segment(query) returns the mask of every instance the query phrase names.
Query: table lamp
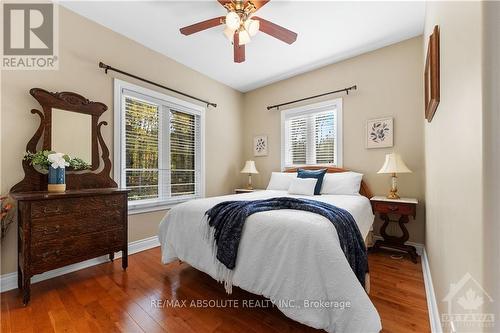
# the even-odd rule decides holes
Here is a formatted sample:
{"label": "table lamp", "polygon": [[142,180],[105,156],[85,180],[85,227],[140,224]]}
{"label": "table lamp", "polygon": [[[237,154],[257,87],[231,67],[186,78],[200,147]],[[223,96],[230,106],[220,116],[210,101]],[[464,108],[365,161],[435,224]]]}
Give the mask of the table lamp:
{"label": "table lamp", "polygon": [[395,153],[385,155],[385,161],[382,167],[377,173],[383,173],[387,174],[388,173],[392,174],[392,180],[390,192],[387,196],[388,199],[400,199],[399,195],[397,193],[397,178],[396,173],[410,173],[412,172],[406,165],[399,154]]}
{"label": "table lamp", "polygon": [[241,173],[244,173],[249,175],[248,183],[247,188],[248,190],[252,190],[253,189],[252,184],[251,174],[257,174],[259,173],[256,168],[255,166],[255,162],[251,160],[247,160],[244,167],[241,171]]}

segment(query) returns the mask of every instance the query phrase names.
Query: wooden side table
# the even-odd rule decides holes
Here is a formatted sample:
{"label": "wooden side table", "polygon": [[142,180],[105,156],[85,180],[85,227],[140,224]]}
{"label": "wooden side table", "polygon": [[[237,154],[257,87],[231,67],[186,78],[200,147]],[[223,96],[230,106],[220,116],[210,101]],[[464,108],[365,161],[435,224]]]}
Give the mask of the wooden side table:
{"label": "wooden side table", "polygon": [[[383,240],[377,240],[372,248],[373,252],[381,248],[381,247],[400,251],[408,253],[414,263],[417,263],[417,255],[415,247],[410,245],[406,245],[405,243],[409,238],[409,233],[405,226],[405,224],[409,222],[409,217],[412,216],[415,220],[416,214],[416,207],[418,203],[417,199],[412,198],[388,199],[384,196],[375,196],[375,197],[370,198],[374,214],[379,213],[380,218],[384,221],[380,231]],[[386,230],[390,222],[397,222],[403,234],[401,237],[392,236],[387,234]],[[400,217],[396,220],[392,220],[389,215]]]}

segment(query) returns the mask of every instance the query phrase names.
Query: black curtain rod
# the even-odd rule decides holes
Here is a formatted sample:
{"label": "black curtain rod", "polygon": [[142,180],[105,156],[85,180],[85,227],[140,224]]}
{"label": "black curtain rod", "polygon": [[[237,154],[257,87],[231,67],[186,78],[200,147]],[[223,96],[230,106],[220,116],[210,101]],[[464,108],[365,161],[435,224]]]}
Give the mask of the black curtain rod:
{"label": "black curtain rod", "polygon": [[342,92],[346,92],[348,95],[350,90],[356,90],[358,86],[354,85],[353,86],[346,88],[341,89],[325,93],[304,98],[288,102],[270,106],[267,107],[268,111],[269,110],[276,108],[278,111],[281,106],[283,106],[303,101],[320,97],[327,95]]}
{"label": "black curtain rod", "polygon": [[185,93],[179,91],[162,85],[154,82],[135,75],[118,69],[111,66],[107,65],[102,62],[99,62],[99,67],[105,69],[105,73],[107,74],[108,70],[111,70],[122,74],[133,78],[147,83],[156,86],[170,91],[183,96],[202,102],[208,106],[206,107],[210,106],[217,107],[217,104],[201,99]]}

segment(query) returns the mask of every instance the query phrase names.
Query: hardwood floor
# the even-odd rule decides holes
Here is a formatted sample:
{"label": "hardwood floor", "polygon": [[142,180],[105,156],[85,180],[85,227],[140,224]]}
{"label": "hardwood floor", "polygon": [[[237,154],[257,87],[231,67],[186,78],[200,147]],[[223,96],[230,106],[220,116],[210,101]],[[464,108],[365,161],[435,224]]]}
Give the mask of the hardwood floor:
{"label": "hardwood floor", "polygon": [[[27,307],[23,307],[19,291],[14,290],[1,294],[1,332],[169,332],[173,333],[196,332],[323,332],[300,324],[286,317],[277,308],[241,307],[243,300],[254,300],[266,304],[265,299],[233,287],[233,295],[225,294],[223,286],[205,274],[198,271],[185,264],[174,263],[167,266],[160,264],[160,249],[156,248],[129,256],[129,266],[126,273],[121,272],[121,260],[92,267],[32,285],[32,301]],[[384,253],[369,254],[371,278],[371,298],[381,316],[384,332],[430,332],[421,265],[405,260],[394,260]],[[219,308],[182,307],[182,301],[201,300],[216,302]],[[178,308],[154,300],[178,300]],[[229,307],[228,300],[238,299],[240,307]]]}
{"label": "hardwood floor", "polygon": [[371,278],[371,286],[370,297],[380,315],[382,320],[383,332],[430,332],[429,316],[427,306],[421,262],[419,256],[417,265],[411,262],[409,258],[398,260],[391,259],[391,254],[386,252],[381,252],[369,254],[369,263]]}

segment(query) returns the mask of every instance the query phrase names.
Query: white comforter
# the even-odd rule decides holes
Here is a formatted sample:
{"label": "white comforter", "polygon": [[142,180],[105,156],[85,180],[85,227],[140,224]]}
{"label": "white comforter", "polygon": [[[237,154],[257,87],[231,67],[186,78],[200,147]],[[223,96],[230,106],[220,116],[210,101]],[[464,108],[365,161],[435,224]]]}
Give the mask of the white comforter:
{"label": "white comforter", "polygon": [[[247,291],[270,298],[286,316],[304,324],[331,332],[377,332],[381,330],[380,317],[349,265],[340,247],[337,233],[332,223],[324,217],[310,212],[291,210],[280,210],[256,213],[247,219],[240,242],[236,265],[231,283]],[[203,217],[205,212],[219,202],[230,200],[250,200],[284,196],[301,197],[288,195],[286,191],[257,191],[252,193],[225,196],[194,200],[177,205],[169,211],[160,224],[159,237],[162,249],[162,262],[166,264],[179,259],[216,278],[216,264],[213,257],[211,246],[205,236],[203,225],[207,222]],[[367,235],[374,219],[368,199],[362,196],[323,195],[314,197],[315,200],[331,203],[350,212],[359,226],[363,239]]]}

